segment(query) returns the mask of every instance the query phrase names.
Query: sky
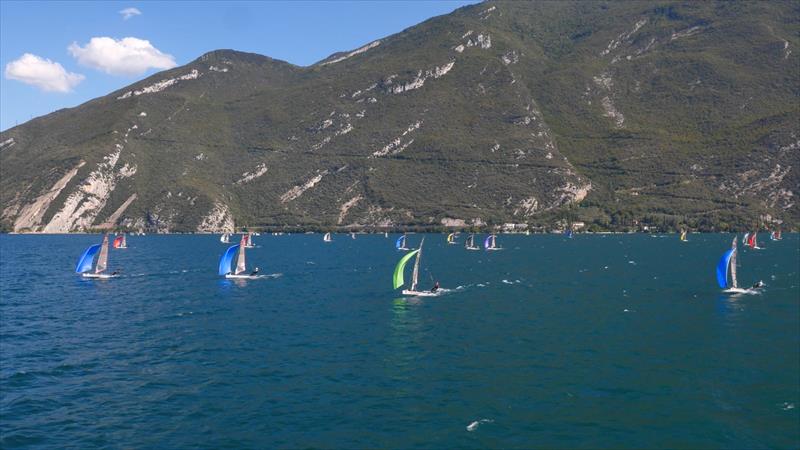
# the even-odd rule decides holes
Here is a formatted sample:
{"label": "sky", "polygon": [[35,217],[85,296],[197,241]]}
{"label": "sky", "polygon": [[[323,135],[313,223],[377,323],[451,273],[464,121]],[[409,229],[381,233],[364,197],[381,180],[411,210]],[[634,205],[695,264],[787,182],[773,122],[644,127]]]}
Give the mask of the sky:
{"label": "sky", "polygon": [[475,0],[423,1],[322,1],[218,2],[214,1],[132,2],[43,2],[1,0],[0,5],[0,119],[0,131],[56,110],[75,106],[123,87],[159,71],[188,63],[206,52],[217,49],[232,49],[262,54],[298,65],[310,65],[336,52],[354,49],[376,39],[393,34],[432,17],[448,13]]}

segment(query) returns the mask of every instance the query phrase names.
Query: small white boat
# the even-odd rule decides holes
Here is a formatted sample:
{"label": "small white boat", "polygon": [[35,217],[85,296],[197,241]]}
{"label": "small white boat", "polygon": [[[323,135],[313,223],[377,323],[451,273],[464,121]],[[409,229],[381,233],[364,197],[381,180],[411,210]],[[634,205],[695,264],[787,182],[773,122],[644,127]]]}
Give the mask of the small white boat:
{"label": "small white boat", "polygon": [[447,237],[447,244],[452,245],[458,244],[457,243],[455,239],[456,233],[449,233]]}
{"label": "small white boat", "polygon": [[[228,279],[259,279],[267,276],[258,274],[259,270],[258,266],[252,273],[247,274],[246,263],[246,245],[247,235],[243,235],[239,244],[229,247],[220,259],[218,270],[218,274]],[[232,268],[233,257],[238,249],[238,254],[236,268]]]}
{"label": "small white boat", "polygon": [[[80,258],[76,267],[76,273],[81,274],[83,278],[102,279],[108,279],[117,277],[116,271],[110,274],[104,273],[107,268],[109,249],[109,235],[105,234],[102,243],[93,245],[86,249]],[[99,251],[99,255],[93,271],[92,268],[94,257]]]}
{"label": "small white boat", "polygon": [[351,239],[356,239],[356,236],[354,232],[352,232],[350,233]]}
{"label": "small white boat", "polygon": [[480,250],[480,247],[475,245],[474,240],[475,242],[475,234],[470,234],[470,235],[466,241],[465,244],[466,251],[467,250],[475,251]]}
{"label": "small white boat", "polygon": [[686,229],[682,229],[680,233],[680,238],[679,238],[681,242],[688,242],[687,235],[687,231]]}
{"label": "small white boat", "polygon": [[325,242],[332,242],[331,232],[326,232],[323,238],[324,243]]}
{"label": "small white boat", "polygon": [[422,248],[424,243],[424,236],[418,249],[410,252],[402,257],[396,266],[393,277],[393,285],[396,290],[404,285],[404,270],[406,265],[411,258],[416,256],[412,276],[412,281],[409,289],[402,290],[402,295],[418,297],[432,297],[440,295],[444,292],[444,289],[438,287],[438,282],[432,291],[420,291],[417,289],[418,285],[419,270],[422,252]]}
{"label": "small white boat", "polygon": [[224,234],[220,236],[220,242],[225,244],[230,243],[230,233],[224,233]]}

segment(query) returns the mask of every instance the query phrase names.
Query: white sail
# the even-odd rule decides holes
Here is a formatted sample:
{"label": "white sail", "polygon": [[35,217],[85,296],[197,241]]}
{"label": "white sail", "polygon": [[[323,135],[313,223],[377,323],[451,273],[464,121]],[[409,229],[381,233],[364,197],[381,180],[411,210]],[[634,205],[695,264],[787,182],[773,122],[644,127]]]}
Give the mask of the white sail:
{"label": "white sail", "polygon": [[331,235],[328,231],[328,233],[325,233],[323,240],[325,242],[329,242],[333,239],[331,239]]}
{"label": "white sail", "polygon": [[247,238],[245,234],[242,238],[240,243],[236,269],[235,272],[236,275],[246,271],[246,266],[245,251]]}
{"label": "white sail", "polygon": [[122,240],[121,247],[123,248],[127,248],[126,234],[123,233],[122,236]]}
{"label": "white sail", "polygon": [[96,266],[95,273],[100,273],[106,270],[107,266],[109,249],[109,236],[107,233],[104,237],[101,247],[100,252]]}
{"label": "white sail", "polygon": [[419,250],[416,256],[415,264],[413,270],[412,278],[411,291],[416,291],[418,283],[419,268],[422,251],[422,245],[424,242],[424,237],[420,245]]}
{"label": "white sail", "polygon": [[738,288],[738,284],[736,272],[737,260],[737,246],[736,239],[734,236],[732,246],[733,252],[730,259],[730,271],[732,286],[734,288]]}

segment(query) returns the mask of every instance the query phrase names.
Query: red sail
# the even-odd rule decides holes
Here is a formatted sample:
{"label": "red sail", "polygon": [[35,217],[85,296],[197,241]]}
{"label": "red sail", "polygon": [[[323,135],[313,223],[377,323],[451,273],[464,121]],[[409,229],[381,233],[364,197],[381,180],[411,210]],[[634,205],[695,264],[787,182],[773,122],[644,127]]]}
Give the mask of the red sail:
{"label": "red sail", "polygon": [[120,248],[121,244],[122,245],[124,237],[122,236],[118,236],[114,239],[113,243],[113,247],[116,248]]}

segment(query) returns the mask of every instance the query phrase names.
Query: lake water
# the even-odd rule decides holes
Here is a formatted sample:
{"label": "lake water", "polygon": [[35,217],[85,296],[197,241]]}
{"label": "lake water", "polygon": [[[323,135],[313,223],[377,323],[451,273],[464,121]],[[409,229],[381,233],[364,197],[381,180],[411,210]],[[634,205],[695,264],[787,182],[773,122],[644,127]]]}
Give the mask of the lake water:
{"label": "lake water", "polygon": [[[238,283],[218,279],[217,262],[225,247],[216,236],[131,236],[126,250],[111,250],[109,268],[122,270],[123,277],[108,281],[82,280],[73,273],[78,256],[88,245],[101,242],[98,235],[52,236],[0,235],[0,448],[70,448],[415,447],[678,448],[798,448],[800,439],[800,241],[795,233],[775,243],[760,235],[764,250],[741,249],[739,279],[743,285],[763,279],[768,285],[762,294],[728,297],[717,288],[713,269],[733,235],[690,235],[688,243],[642,235],[498,236],[499,252],[467,252],[462,245],[447,246],[443,234],[426,236],[421,276],[426,289],[436,280],[454,292],[436,298],[404,299],[391,289],[391,273],[401,253],[394,249],[395,237],[334,235],[334,243],[324,244],[320,235],[260,236],[247,261],[278,277]],[[409,235],[409,245],[416,246],[422,235]]]}

